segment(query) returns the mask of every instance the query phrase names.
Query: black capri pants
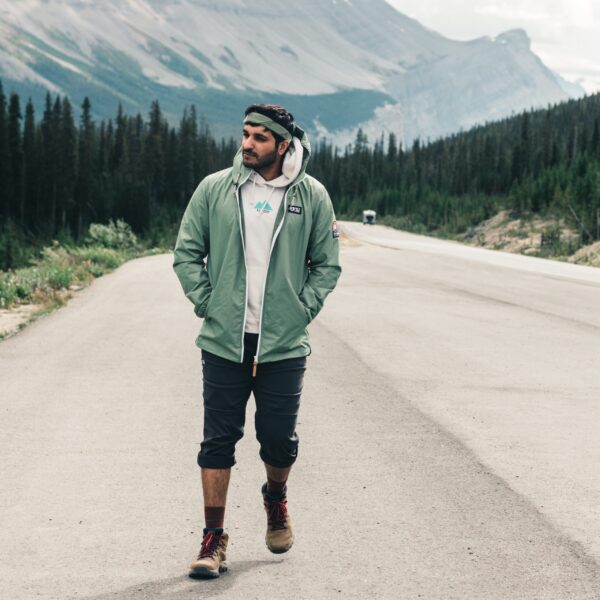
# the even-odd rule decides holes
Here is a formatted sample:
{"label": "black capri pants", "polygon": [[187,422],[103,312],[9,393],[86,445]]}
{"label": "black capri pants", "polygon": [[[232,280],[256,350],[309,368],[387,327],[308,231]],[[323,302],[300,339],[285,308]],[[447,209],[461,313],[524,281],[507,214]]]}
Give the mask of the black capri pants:
{"label": "black capri pants", "polygon": [[202,349],[204,412],[204,432],[198,459],[199,466],[206,468],[231,468],[235,463],[235,444],[243,437],[246,406],[252,392],[256,403],[255,423],[257,439],[260,445],[260,458],[268,464],[280,468],[291,466],[296,461],[299,438],[295,431],[307,359],[302,357],[258,364],[256,377],[252,377],[252,366],[259,334],[244,333],[244,363],[229,361]]}

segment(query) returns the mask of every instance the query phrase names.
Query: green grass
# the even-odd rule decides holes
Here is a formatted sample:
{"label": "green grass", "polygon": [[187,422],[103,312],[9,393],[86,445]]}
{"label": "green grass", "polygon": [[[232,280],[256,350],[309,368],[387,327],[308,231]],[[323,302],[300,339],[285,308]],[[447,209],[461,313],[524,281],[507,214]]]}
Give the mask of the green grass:
{"label": "green grass", "polygon": [[[127,224],[122,221],[110,222],[106,225],[92,224],[85,239],[81,244],[77,244],[68,236],[47,246],[37,246],[20,234],[16,228],[5,227],[0,233],[0,261],[11,262],[17,255],[19,268],[0,270],[0,309],[8,309],[25,304],[36,305],[34,310],[18,326],[18,332],[32,322],[66,304],[73,291],[87,285],[97,278],[117,268],[129,259],[171,252],[176,235],[176,225],[171,224],[153,232],[154,246],[147,248],[148,242],[140,243]],[[0,341],[12,335],[15,331],[0,331]]]}
{"label": "green grass", "polygon": [[9,308],[18,304],[30,303],[48,306],[52,310],[58,306],[59,292],[67,291],[73,286],[81,287],[90,283],[93,279],[111,271],[132,258],[171,251],[170,248],[143,248],[127,224],[122,221],[111,222],[107,225],[92,224],[83,245],[76,245],[71,242],[61,243],[55,240],[52,245],[43,247],[36,257],[29,259],[29,266],[0,272],[0,308]]}
{"label": "green grass", "polygon": [[55,291],[67,290],[74,285],[83,285],[121,265],[125,261],[135,256],[133,252],[116,250],[100,247],[67,247],[57,243],[43,249],[41,257],[35,260],[31,266],[0,273],[0,308],[7,308],[22,303],[42,303],[53,298]]}

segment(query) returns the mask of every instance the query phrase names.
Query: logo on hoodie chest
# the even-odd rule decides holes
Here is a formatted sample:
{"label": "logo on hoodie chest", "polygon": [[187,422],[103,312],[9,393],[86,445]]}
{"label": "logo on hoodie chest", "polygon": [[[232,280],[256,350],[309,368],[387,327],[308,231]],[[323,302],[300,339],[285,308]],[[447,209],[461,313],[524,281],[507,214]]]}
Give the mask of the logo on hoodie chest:
{"label": "logo on hoodie chest", "polygon": [[273,209],[267,200],[263,201],[259,201],[255,203],[254,207],[257,212],[262,213],[270,213],[274,210]]}

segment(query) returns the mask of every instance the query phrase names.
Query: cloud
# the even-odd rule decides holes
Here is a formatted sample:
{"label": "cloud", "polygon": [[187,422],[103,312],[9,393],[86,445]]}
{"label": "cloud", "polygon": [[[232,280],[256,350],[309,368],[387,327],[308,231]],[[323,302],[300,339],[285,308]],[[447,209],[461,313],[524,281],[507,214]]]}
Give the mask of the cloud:
{"label": "cloud", "polygon": [[532,50],[551,68],[570,80],[583,79],[583,85],[589,91],[600,91],[600,61],[595,59],[600,55],[600,3],[596,0],[530,0],[526,4],[521,0],[484,0],[480,4],[465,0],[429,0],[422,2],[411,0],[386,0],[395,8],[421,22],[425,26],[453,39],[466,40],[488,35],[493,37],[506,30],[519,27],[525,29],[532,41]]}
{"label": "cloud", "polygon": [[577,27],[583,29],[594,29],[596,24],[596,17],[594,8],[592,4],[591,0],[570,0],[564,2],[565,8],[572,24]]}
{"label": "cloud", "polygon": [[494,2],[478,6],[474,9],[474,13],[507,20],[532,23],[537,22],[545,22],[561,16],[555,11],[551,13],[547,8],[544,10],[535,10],[535,5],[531,4],[526,7],[512,3],[502,2]]}

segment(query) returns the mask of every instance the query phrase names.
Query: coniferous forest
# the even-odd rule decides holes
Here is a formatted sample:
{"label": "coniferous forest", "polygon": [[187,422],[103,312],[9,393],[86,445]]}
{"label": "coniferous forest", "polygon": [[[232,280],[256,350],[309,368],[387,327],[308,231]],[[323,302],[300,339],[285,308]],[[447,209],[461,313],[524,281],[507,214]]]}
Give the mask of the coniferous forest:
{"label": "coniferous forest", "polygon": [[519,216],[538,214],[565,219],[580,235],[582,245],[600,239],[600,94],[558,104],[547,109],[527,112],[424,144],[418,139],[406,150],[399,147],[395,135],[380,139],[371,147],[360,131],[354,144],[341,152],[323,143],[312,166],[312,172],[328,186],[339,214],[355,216],[364,208],[372,208],[382,215],[395,215],[402,227],[420,232],[435,231],[459,234],[502,209],[509,209]]}
{"label": "coniferous forest", "polygon": [[[416,140],[410,148],[402,148],[394,134],[371,141],[359,130],[354,143],[340,150],[324,140],[314,148],[308,171],[322,181],[330,192],[338,218],[357,218],[365,207],[376,209],[379,215],[395,216],[398,225],[417,232],[460,233],[504,208],[523,216],[541,214],[565,219],[579,233],[581,245],[600,239],[600,93],[535,111],[530,111],[426,143]],[[6,96],[0,84],[0,270],[19,266],[17,253],[11,251],[12,244],[24,241],[36,245],[54,239],[81,240],[91,222],[105,223],[110,219],[123,219],[143,238],[152,243],[173,243],[177,225],[194,188],[205,175],[231,165],[239,140],[215,140],[208,125],[199,120],[194,106],[185,111],[176,127],[166,121],[157,102],[151,104],[148,117],[127,115],[119,108],[113,120],[97,122],[92,116],[92,104],[86,97],[76,119],[69,98],[47,95],[43,115],[36,115],[30,99],[26,104],[14,92]]]}

